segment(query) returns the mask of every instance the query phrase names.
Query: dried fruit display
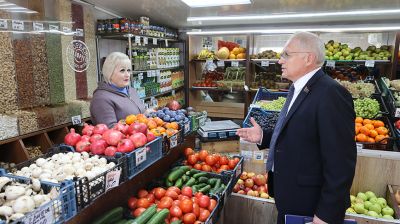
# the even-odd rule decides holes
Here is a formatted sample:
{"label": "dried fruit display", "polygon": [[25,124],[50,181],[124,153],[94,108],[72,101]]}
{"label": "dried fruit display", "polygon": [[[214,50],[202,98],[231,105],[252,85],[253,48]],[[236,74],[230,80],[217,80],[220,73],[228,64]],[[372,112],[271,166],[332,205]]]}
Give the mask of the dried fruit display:
{"label": "dried fruit display", "polygon": [[20,135],[26,134],[34,131],[38,130],[38,124],[37,117],[36,113],[32,111],[22,110],[18,110],[13,112],[18,118],[19,131]]}
{"label": "dried fruit display", "polygon": [[77,97],[76,82],[75,71],[72,69],[67,61],[67,56],[68,58],[66,47],[70,44],[73,39],[71,36],[62,36],[61,39],[61,43],[63,47],[62,52],[62,57],[63,65],[62,63],[63,75],[63,80],[65,99],[67,100],[72,99],[76,99]]}
{"label": "dried fruit display", "polygon": [[46,41],[44,35],[31,35],[30,38],[31,53],[32,57],[33,65],[32,69],[33,75],[35,98],[35,105],[38,106],[50,105],[50,92],[48,70],[47,62]]}
{"label": "dried fruit display", "polygon": [[43,154],[41,150],[41,147],[39,146],[28,146],[26,147],[28,154],[29,158],[35,158]]}
{"label": "dried fruit display", "polygon": [[90,10],[84,10],[84,24],[85,30],[84,28],[85,36],[85,42],[88,48],[91,55],[86,73],[87,77],[87,89],[88,97],[92,97],[93,93],[93,92],[97,87],[97,82],[96,61],[96,57],[93,55],[96,55],[95,29],[94,25],[96,25],[92,22],[95,18],[93,12]]}

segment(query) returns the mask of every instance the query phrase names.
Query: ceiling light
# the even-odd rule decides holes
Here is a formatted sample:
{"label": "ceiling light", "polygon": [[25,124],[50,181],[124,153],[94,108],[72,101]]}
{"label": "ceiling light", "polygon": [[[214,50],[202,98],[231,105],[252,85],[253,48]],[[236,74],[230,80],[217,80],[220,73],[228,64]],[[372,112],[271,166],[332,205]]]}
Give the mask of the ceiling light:
{"label": "ceiling light", "polygon": [[0,9],[3,10],[26,10],[26,8],[22,7],[6,7],[0,6]]}
{"label": "ceiling light", "polygon": [[400,9],[390,9],[386,10],[370,10],[352,11],[330,12],[326,12],[304,13],[294,13],[280,14],[260,15],[256,15],[234,16],[221,16],[199,17],[188,17],[187,20],[188,22],[193,21],[217,21],[240,20],[247,20],[270,19],[276,19],[299,18],[323,17],[336,16],[346,16],[369,15],[396,14],[400,13]]}
{"label": "ceiling light", "polygon": [[17,6],[15,4],[11,3],[0,3],[0,7],[11,6]]}
{"label": "ceiling light", "polygon": [[18,13],[28,13],[29,14],[38,13],[38,12],[30,10],[6,10],[7,12]]}
{"label": "ceiling light", "polygon": [[251,1],[249,0],[180,0],[192,8],[201,7],[207,7],[218,6],[231,5],[250,4],[251,4]]}

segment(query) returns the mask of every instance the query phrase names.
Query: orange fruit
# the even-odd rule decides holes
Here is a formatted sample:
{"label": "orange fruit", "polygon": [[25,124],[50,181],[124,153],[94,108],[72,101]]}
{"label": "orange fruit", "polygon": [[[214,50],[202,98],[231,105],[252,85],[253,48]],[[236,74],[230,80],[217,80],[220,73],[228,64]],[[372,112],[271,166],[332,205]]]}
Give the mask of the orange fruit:
{"label": "orange fruit", "polygon": [[385,136],[383,135],[378,135],[375,137],[375,141],[381,143],[386,144],[387,141],[382,139],[385,139]]}
{"label": "orange fruit", "polygon": [[129,125],[133,123],[137,120],[137,117],[133,114],[129,115],[128,115],[125,120],[125,123]]}
{"label": "orange fruit", "polygon": [[362,125],[363,121],[363,118],[361,117],[356,117],[355,122],[356,123],[361,123]]}
{"label": "orange fruit", "polygon": [[370,137],[369,137],[367,141],[367,142],[374,143],[375,143],[375,139]]}
{"label": "orange fruit", "polygon": [[166,130],[166,133],[168,137],[169,137],[175,134],[176,132],[176,130],[170,128]]}
{"label": "orange fruit", "polygon": [[157,128],[157,123],[153,120],[148,120],[147,125],[149,129],[153,129]]}
{"label": "orange fruit", "polygon": [[360,128],[360,133],[361,133],[367,136],[370,134],[370,129],[369,129],[365,126],[364,126]]}
{"label": "orange fruit", "polygon": [[173,130],[178,130],[179,128],[179,124],[177,122],[173,122],[171,123],[170,124],[170,128],[175,129]]}
{"label": "orange fruit", "polygon": [[376,128],[380,127],[384,127],[385,126],[383,121],[377,120],[376,119],[373,123],[374,127]]}
{"label": "orange fruit", "polygon": [[162,135],[162,133],[157,129],[152,129],[150,130],[156,137],[157,135],[157,137]]}
{"label": "orange fruit", "polygon": [[362,123],[355,123],[355,127],[362,127],[363,126]]}
{"label": "orange fruit", "polygon": [[373,122],[369,119],[364,119],[363,121],[363,125],[370,124]]}
{"label": "orange fruit", "polygon": [[384,135],[388,134],[388,129],[384,127],[380,127],[375,129],[378,133],[380,135]]}
{"label": "orange fruit", "polygon": [[369,136],[373,138],[375,138],[378,134],[379,133],[375,130],[371,130]]}
{"label": "orange fruit", "polygon": [[148,119],[144,117],[145,118],[141,117],[139,119],[138,117],[138,122],[141,123],[147,124],[148,120]]}
{"label": "orange fruit", "polygon": [[355,134],[358,134],[360,131],[361,127],[355,127]]}
{"label": "orange fruit", "polygon": [[138,114],[136,115],[137,119],[144,118],[145,118],[147,117],[143,114]]}
{"label": "orange fruit", "polygon": [[160,118],[157,117],[153,119],[157,124],[158,126],[162,126],[164,123],[164,121]]}
{"label": "orange fruit", "polygon": [[357,142],[366,142],[368,139],[368,137],[364,134],[358,134],[356,137]]}
{"label": "orange fruit", "polygon": [[231,55],[232,54],[236,55],[240,53],[242,51],[237,47],[233,48],[233,50],[231,51]]}
{"label": "orange fruit", "polygon": [[375,129],[374,125],[370,124],[367,124],[364,126],[370,130],[374,130]]}

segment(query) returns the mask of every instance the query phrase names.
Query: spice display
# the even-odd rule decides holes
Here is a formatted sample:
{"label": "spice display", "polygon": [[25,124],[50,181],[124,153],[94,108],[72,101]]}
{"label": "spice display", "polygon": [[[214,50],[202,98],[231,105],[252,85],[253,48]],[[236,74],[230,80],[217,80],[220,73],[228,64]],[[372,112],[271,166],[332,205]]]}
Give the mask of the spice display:
{"label": "spice display", "polygon": [[18,128],[18,124],[17,117],[10,115],[0,114],[0,140],[3,140],[9,138],[14,137],[19,135]]}
{"label": "spice display", "polygon": [[56,125],[64,124],[70,121],[70,119],[67,114],[67,109],[66,105],[59,105],[55,107],[53,107],[51,108],[53,116],[55,126]]}
{"label": "spice display", "polygon": [[93,96],[93,91],[97,88],[97,84],[96,57],[93,55],[96,55],[96,53],[95,31],[93,22],[95,18],[93,12],[89,10],[85,10],[84,12],[85,42],[89,50],[91,56],[88,65],[88,69],[86,70],[87,82],[87,94],[89,98]]}
{"label": "spice display", "polygon": [[34,106],[35,99],[34,90],[32,68],[32,59],[29,38],[24,38],[22,39],[17,39],[13,40],[13,44],[15,57],[15,63],[16,75],[18,88],[18,104],[20,109],[30,108],[30,107]]}
{"label": "spice display", "polygon": [[39,128],[42,129],[54,126],[54,120],[51,108],[45,107],[35,107],[37,108],[33,108],[33,110],[36,114]]}
{"label": "spice display", "polygon": [[61,39],[60,35],[56,34],[46,34],[46,46],[48,59],[48,63],[50,92],[50,100],[51,104],[56,104],[65,102],[64,88],[63,71],[62,64],[62,57],[60,49],[61,49]]}
{"label": "spice display", "polygon": [[35,158],[44,154],[42,152],[41,150],[41,147],[39,146],[27,146],[26,149],[28,153],[28,155],[30,159]]}
{"label": "spice display", "polygon": [[64,63],[62,64],[63,74],[63,79],[65,99],[76,99],[77,97],[76,88],[75,71],[71,69],[67,61],[67,57],[68,57],[66,49],[73,39],[72,36],[61,36],[62,52],[62,60]]}
{"label": "spice display", "polygon": [[26,134],[34,131],[38,130],[38,125],[36,113],[32,111],[20,110],[18,110],[13,112],[18,118],[18,126],[20,135]]}
{"label": "spice display", "polygon": [[68,101],[67,106],[67,116],[71,118],[71,117],[75,116],[80,115],[82,114],[81,109],[81,104],[75,102],[78,100],[73,100],[75,101]]}
{"label": "spice display", "polygon": [[35,105],[38,106],[50,105],[50,92],[49,81],[47,61],[46,42],[44,35],[31,35],[30,39],[31,53],[32,57],[33,65],[32,69],[33,75],[35,98]]}

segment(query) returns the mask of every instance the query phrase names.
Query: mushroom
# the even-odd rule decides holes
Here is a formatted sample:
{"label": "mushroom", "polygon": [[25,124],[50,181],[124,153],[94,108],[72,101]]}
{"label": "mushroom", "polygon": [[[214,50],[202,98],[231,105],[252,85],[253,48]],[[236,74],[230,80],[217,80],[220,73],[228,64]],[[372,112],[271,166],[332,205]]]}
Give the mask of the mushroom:
{"label": "mushroom", "polygon": [[0,216],[2,216],[7,217],[12,215],[13,213],[13,209],[9,206],[1,206],[0,209]]}
{"label": "mushroom", "polygon": [[29,196],[22,196],[17,199],[12,207],[14,211],[14,212],[18,213],[22,213],[24,214],[33,211],[35,208],[35,203],[33,199]]}
{"label": "mushroom", "polygon": [[0,176],[0,191],[3,191],[3,187],[12,181],[11,180],[11,179],[7,177],[2,176],[1,178]]}
{"label": "mushroom", "polygon": [[36,166],[37,164],[40,168],[41,167],[47,163],[46,159],[42,158],[38,158],[36,161]]}
{"label": "mushroom", "polygon": [[42,168],[38,167],[36,169],[35,167],[32,171],[32,176],[33,178],[37,178],[41,175],[43,171]]}
{"label": "mushroom", "polygon": [[25,214],[19,213],[15,213],[9,217],[10,220],[15,221],[25,216],[23,215]]}
{"label": "mushroom", "polygon": [[22,186],[7,186],[5,190],[5,197],[7,201],[16,199],[21,196],[25,194],[25,188]]}
{"label": "mushroom", "polygon": [[35,192],[39,192],[41,189],[41,184],[39,180],[37,179],[32,179],[32,188]]}

